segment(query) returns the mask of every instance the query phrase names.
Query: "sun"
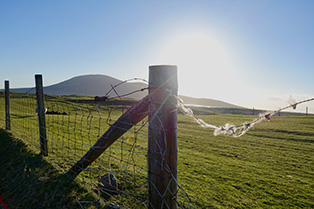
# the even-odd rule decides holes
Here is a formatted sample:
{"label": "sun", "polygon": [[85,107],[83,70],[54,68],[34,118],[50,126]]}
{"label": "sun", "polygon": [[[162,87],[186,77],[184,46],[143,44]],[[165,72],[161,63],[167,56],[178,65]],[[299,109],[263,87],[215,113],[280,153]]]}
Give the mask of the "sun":
{"label": "sun", "polygon": [[[228,82],[232,75],[230,60],[228,56],[228,52],[223,44],[208,33],[193,32],[191,33],[186,33],[175,37],[167,42],[162,50],[158,59],[160,64],[172,64],[178,66],[179,78],[179,83],[181,80],[181,90],[190,90],[192,85],[205,86],[209,88],[215,87],[218,88]],[[189,93],[190,95],[195,94],[195,90]]]}
{"label": "sun", "polygon": [[218,68],[224,63],[226,58],[226,54],[222,46],[219,42],[208,35],[203,33],[189,33],[177,37],[170,41],[165,48],[160,58],[166,62],[175,62],[181,65],[186,66],[194,66],[204,67],[209,66],[213,67],[214,66]]}

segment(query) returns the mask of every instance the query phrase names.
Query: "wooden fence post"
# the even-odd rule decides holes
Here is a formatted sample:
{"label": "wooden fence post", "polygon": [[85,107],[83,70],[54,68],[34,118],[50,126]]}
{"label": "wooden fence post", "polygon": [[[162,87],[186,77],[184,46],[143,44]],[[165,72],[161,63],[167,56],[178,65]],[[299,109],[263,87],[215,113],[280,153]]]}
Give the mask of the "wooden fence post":
{"label": "wooden fence post", "polygon": [[9,87],[9,82],[7,79],[5,82],[5,104],[6,120],[6,130],[10,130],[11,129],[10,122],[10,102]]}
{"label": "wooden fence post", "polygon": [[149,95],[150,97],[149,110],[148,155],[148,176],[149,192],[148,196],[149,202],[149,208],[169,208],[173,209],[177,208],[176,196],[177,192],[177,182],[173,179],[177,179],[177,101],[174,95],[177,95],[177,90],[178,86],[177,79],[177,66],[162,65],[160,66],[149,66]]}
{"label": "wooden fence post", "polygon": [[40,146],[41,154],[45,156],[48,156],[48,151],[47,138],[46,131],[45,112],[44,99],[43,88],[42,75],[36,74],[35,76],[36,88],[37,106],[37,110],[39,122],[39,130],[40,142]]}

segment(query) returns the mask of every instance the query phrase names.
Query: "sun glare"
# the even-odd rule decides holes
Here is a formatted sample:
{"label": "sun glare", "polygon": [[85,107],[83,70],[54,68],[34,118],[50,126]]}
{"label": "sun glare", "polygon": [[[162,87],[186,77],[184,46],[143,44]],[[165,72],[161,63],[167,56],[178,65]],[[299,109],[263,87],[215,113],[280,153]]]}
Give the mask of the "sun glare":
{"label": "sun glare", "polygon": [[208,36],[204,34],[187,34],[182,36],[178,37],[169,43],[166,47],[164,51],[162,59],[169,62],[176,62],[184,66],[194,67],[199,67],[203,68],[209,65],[213,67],[214,66],[217,68],[221,68],[221,64],[225,62],[225,54],[223,49],[221,45],[215,40]]}
{"label": "sun glare", "polygon": [[[206,33],[189,33],[177,37],[167,43],[164,48],[159,58],[161,64],[173,64],[178,66],[179,70],[179,83],[184,84],[180,86],[180,91],[186,94],[193,95],[200,96],[212,96],[210,95],[205,95],[201,92],[197,95],[195,91],[191,87],[191,85],[195,85],[201,88],[221,88],[219,89],[226,88],[226,85],[233,76],[232,74],[232,70],[227,51],[221,43]],[[212,95],[213,96],[217,98],[216,95]]]}

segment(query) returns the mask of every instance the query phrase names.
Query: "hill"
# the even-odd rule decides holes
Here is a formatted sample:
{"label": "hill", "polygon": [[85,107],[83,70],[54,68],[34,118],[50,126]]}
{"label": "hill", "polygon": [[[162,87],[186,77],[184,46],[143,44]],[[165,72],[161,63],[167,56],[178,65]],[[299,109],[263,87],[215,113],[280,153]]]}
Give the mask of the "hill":
{"label": "hill", "polygon": [[[109,76],[103,75],[94,74],[92,75],[85,75],[77,76],[59,83],[44,87],[44,93],[52,95],[79,95],[98,96],[102,96],[107,94],[111,90],[113,85],[114,86],[124,81]],[[195,105],[215,107],[226,108],[241,108],[241,107],[228,103],[222,101],[204,98],[196,98],[184,96],[179,96],[183,100],[185,104],[191,104]],[[135,91],[147,88],[147,84],[138,82],[128,82],[118,86],[115,89],[119,95],[123,95]],[[140,99],[147,95],[147,91],[141,91],[127,96],[134,99]],[[35,88],[18,88],[16,89],[11,89],[12,91],[21,92],[26,92],[35,93]],[[117,96],[113,90],[108,96]]]}
{"label": "hill", "polygon": [[218,100],[211,99],[205,98],[196,98],[184,96],[180,96],[180,97],[184,102],[185,104],[194,105],[209,107],[216,108],[214,107],[225,108],[244,108],[242,107],[225,102]]}
{"label": "hill", "polygon": [[[81,95],[98,96],[102,96],[107,94],[112,88],[114,86],[123,82],[123,81],[109,76],[103,75],[98,75],[83,75],[72,78],[56,84],[44,87],[44,93],[54,95]],[[115,88],[116,91],[120,96],[135,91],[140,90],[144,88],[147,88],[147,84],[138,82],[129,82],[124,84],[116,87]],[[128,96],[131,98],[138,99],[142,98],[147,95],[147,91],[141,91]],[[35,93],[35,89],[27,88],[21,88],[17,89],[12,89],[12,91],[22,92],[26,92]],[[117,94],[112,90],[108,96],[117,96]]]}

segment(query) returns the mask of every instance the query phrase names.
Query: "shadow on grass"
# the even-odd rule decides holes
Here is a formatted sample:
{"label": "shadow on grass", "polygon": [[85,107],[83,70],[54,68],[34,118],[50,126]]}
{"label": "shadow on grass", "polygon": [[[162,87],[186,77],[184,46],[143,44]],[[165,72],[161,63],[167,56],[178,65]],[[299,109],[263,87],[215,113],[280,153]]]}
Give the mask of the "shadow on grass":
{"label": "shadow on grass", "polygon": [[11,113],[11,117],[12,116],[19,119],[29,118],[33,118],[37,115],[35,115],[22,116],[20,115]]}
{"label": "shadow on grass", "polygon": [[[73,178],[69,178],[58,171],[40,155],[36,154],[32,151],[21,141],[13,137],[12,134],[0,128],[0,195],[5,201],[9,208],[93,208],[97,208],[97,202],[94,196],[85,189],[81,187],[78,183],[74,182]],[[81,206],[77,201],[81,200],[94,202],[94,204]]]}

